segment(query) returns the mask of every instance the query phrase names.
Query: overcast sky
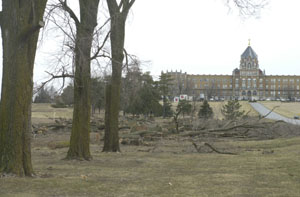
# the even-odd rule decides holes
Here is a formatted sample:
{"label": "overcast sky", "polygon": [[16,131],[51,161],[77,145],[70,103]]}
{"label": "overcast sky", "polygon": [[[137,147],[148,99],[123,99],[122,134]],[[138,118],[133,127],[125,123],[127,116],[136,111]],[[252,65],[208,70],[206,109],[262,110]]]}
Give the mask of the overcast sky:
{"label": "overcast sky", "polygon": [[[251,46],[258,55],[260,68],[268,74],[279,75],[300,75],[300,53],[299,49],[300,43],[300,30],[299,26],[300,12],[300,0],[287,0],[283,1],[275,0],[271,0],[269,6],[261,12],[260,18],[254,18],[243,20],[235,9],[230,10],[224,4],[224,0],[136,0],[128,19],[126,35],[126,48],[129,53],[134,54],[144,61],[148,63],[142,68],[149,71],[157,77],[162,70],[181,70],[190,74],[231,74],[233,69],[239,67],[240,56],[248,45],[248,39],[251,38]],[[44,72],[49,66],[49,54],[47,54],[55,44],[54,38],[44,40],[37,54],[37,58],[35,66],[34,79],[39,81],[46,76]],[[69,4],[74,4],[78,0],[69,0]],[[102,4],[106,5],[104,0]]]}
{"label": "overcast sky", "polygon": [[126,45],[129,51],[144,60],[149,60],[152,62],[148,69],[157,76],[161,70],[181,70],[190,74],[231,74],[233,69],[239,66],[240,56],[248,45],[248,39],[251,38],[251,46],[258,55],[260,66],[268,74],[300,75],[300,29],[299,25],[300,14],[299,10],[300,6],[300,0],[287,0],[283,1],[275,0],[271,0],[269,6],[263,10],[259,19],[254,19],[242,20],[237,12],[232,11],[228,13],[228,8],[224,4],[222,0],[184,0],[137,0],[133,8],[127,30]]}

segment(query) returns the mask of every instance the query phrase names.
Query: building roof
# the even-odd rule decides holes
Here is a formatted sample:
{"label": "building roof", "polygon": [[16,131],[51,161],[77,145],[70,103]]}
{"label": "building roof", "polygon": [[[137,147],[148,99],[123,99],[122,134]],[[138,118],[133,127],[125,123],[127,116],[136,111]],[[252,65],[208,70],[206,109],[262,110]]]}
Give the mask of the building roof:
{"label": "building roof", "polygon": [[241,56],[241,58],[246,58],[250,57],[253,58],[257,58],[257,55],[251,47],[252,46],[248,46]]}

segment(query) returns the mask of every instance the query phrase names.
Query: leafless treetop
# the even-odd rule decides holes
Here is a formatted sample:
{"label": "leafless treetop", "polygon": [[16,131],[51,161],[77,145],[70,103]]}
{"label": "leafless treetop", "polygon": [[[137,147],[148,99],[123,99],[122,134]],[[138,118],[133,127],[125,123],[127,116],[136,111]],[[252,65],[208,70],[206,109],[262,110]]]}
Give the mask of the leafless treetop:
{"label": "leafless treetop", "polygon": [[249,17],[253,16],[258,17],[260,16],[260,11],[268,5],[269,0],[225,0],[227,6],[231,9],[234,7],[238,8],[238,10],[241,16],[246,18]]}

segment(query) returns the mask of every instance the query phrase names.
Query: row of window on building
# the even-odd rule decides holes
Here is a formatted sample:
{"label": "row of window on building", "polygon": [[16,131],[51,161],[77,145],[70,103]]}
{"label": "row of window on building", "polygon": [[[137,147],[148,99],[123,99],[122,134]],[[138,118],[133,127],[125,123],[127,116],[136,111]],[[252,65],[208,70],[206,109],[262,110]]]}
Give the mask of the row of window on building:
{"label": "row of window on building", "polygon": [[[285,97],[289,96],[294,97],[299,97],[300,94],[299,91],[252,91],[250,96],[270,97],[281,97],[281,96]],[[240,91],[220,90],[215,90],[216,91],[212,92],[214,96],[231,96],[234,94],[236,95],[234,96],[239,96],[241,92],[242,97],[243,96],[247,96],[248,92],[247,90]],[[198,93],[206,95],[207,93],[207,91],[203,90]]]}
{"label": "row of window on building", "polygon": [[[197,81],[202,82],[215,82],[232,83],[232,79],[221,79],[209,78],[205,78],[195,79],[195,78],[191,80],[195,83],[197,83]],[[270,79],[266,78],[265,81],[266,83],[271,82],[275,83],[275,82],[279,83],[281,82],[286,83],[290,82],[291,83],[299,83],[300,81],[300,79],[294,79],[282,78],[284,79],[278,78],[272,78]],[[247,81],[251,81],[256,82],[257,78],[247,78]],[[263,78],[259,78],[259,82],[262,83],[263,83]],[[239,78],[237,78],[235,79],[236,83],[239,82]],[[246,81],[246,78],[243,78],[240,80],[245,81]]]}
{"label": "row of window on building", "polygon": [[[293,86],[285,85],[279,86],[281,85],[267,85],[259,84],[259,88],[264,89],[269,89],[269,88],[273,90],[275,89],[277,90],[284,89],[282,90],[290,89],[290,90],[294,89],[299,90],[300,88],[300,86],[298,85]],[[216,88],[220,89],[222,87],[223,89],[232,88],[232,85],[224,84],[217,84],[209,86],[208,84],[203,84],[205,85],[199,84],[195,84],[194,87],[196,89],[201,88],[210,88],[214,89]],[[257,87],[256,83],[248,83],[246,86],[246,83],[243,83],[242,85],[242,89],[249,88],[257,88]],[[235,88],[238,89],[239,87],[240,89],[239,84],[235,84]]]}

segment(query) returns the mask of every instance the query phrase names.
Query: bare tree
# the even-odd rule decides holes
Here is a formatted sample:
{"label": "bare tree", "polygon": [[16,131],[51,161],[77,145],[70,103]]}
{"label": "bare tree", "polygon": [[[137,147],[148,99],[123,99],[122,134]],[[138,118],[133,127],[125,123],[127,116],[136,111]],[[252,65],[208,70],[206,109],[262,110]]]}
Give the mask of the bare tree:
{"label": "bare tree", "polygon": [[225,0],[226,4],[229,8],[230,10],[232,7],[236,7],[238,10],[241,16],[244,17],[258,16],[260,15],[260,11],[268,4],[268,0]]}
{"label": "bare tree", "polygon": [[117,0],[107,0],[107,3],[111,19],[110,28],[111,53],[112,57],[112,77],[109,83],[106,88],[106,98],[105,121],[105,133],[104,146],[103,151],[108,152],[119,152],[120,150],[119,144],[118,125],[118,119],[120,104],[120,94],[121,78],[124,55],[125,28],[125,25],[128,13],[133,4],[134,4],[135,0],[122,0],[118,2]]}
{"label": "bare tree", "polygon": [[67,0],[59,0],[60,4],[64,11],[66,11],[75,22],[76,32],[74,51],[75,74],[74,79],[74,105],[72,129],[70,143],[70,145],[67,156],[68,159],[81,159],[90,160],[91,157],[89,145],[90,137],[90,127],[91,105],[90,90],[91,92],[91,76],[90,72],[91,68],[91,51],[93,39],[93,35],[95,28],[97,25],[97,19],[99,0],[79,0],[80,12],[80,20],[75,14],[71,8],[67,4]]}
{"label": "bare tree", "polygon": [[39,33],[40,28],[44,26],[43,17],[47,0],[24,0],[20,1],[12,0],[2,0],[2,10],[0,13],[0,23],[2,32],[3,48],[3,71],[2,88],[0,110],[0,172],[15,174],[19,176],[32,176],[33,170],[31,160],[31,149],[30,145],[31,131],[31,106],[33,86],[33,70]]}

